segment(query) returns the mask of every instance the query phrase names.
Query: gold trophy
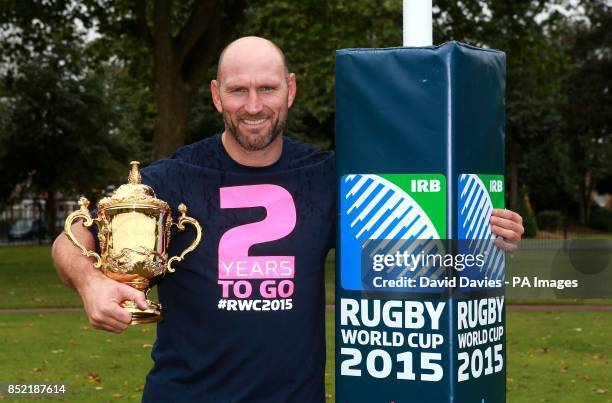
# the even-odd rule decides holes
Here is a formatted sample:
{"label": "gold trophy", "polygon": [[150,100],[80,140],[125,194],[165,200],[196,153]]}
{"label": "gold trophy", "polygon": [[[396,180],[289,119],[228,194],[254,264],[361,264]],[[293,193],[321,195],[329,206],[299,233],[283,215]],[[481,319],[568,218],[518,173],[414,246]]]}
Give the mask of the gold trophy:
{"label": "gold trophy", "polygon": [[[177,224],[173,224],[169,205],[164,201],[156,198],[152,188],[141,183],[139,168],[139,162],[133,160],[127,184],[122,185],[109,197],[101,199],[98,205],[97,218],[93,219],[88,208],[89,201],[82,196],[79,201],[80,209],[69,215],[66,220],[64,231],[73,244],[82,250],[82,255],[95,258],[94,267],[99,269],[109,278],[124,283],[144,292],[147,297],[148,309],[140,310],[134,301],[128,300],[121,303],[122,307],[132,314],[132,324],[151,323],[163,319],[161,305],[148,299],[148,295],[152,286],[164,276],[166,272],[175,272],[172,262],[183,260],[186,254],[194,250],[201,241],[202,228],[196,220],[186,215],[187,208],[182,202],[178,207],[180,214]],[[171,226],[175,225],[179,231],[184,231],[184,224],[191,224],[195,228],[196,234],[194,242],[179,255],[168,259],[167,248],[170,241]],[[83,225],[88,228],[95,222],[98,227],[98,236],[100,247],[100,254],[88,250],[77,241],[71,230],[72,224],[76,219],[83,219]]]}

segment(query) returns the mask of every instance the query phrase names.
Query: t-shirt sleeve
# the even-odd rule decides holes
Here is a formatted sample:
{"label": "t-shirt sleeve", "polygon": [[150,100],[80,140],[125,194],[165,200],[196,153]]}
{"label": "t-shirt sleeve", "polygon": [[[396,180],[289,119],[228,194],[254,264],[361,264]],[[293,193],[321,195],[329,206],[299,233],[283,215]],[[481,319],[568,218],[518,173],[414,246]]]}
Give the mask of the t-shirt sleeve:
{"label": "t-shirt sleeve", "polygon": [[164,159],[165,160],[160,160],[141,170],[142,183],[151,187],[153,190],[157,198],[165,201],[172,205],[172,201],[174,197],[173,189],[175,188],[175,184],[172,178],[172,172],[176,171],[176,164],[172,164],[172,160]]}

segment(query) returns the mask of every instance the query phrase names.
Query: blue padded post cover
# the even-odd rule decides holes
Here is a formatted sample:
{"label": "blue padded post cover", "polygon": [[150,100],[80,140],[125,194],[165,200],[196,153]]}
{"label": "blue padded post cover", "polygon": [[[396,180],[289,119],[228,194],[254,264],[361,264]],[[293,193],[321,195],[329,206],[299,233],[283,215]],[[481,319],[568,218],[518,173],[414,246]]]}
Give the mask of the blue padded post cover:
{"label": "blue padded post cover", "polygon": [[[491,246],[493,238],[488,221],[493,208],[504,207],[504,131],[505,53],[496,50],[481,49],[454,41],[438,46],[416,48],[344,49],[336,52],[336,146],[338,191],[338,236],[336,292],[336,397],[337,403],[442,402],[474,403],[505,402],[506,369],[503,253]],[[416,255],[436,254],[451,259],[451,263],[416,264]],[[475,267],[459,260],[461,254],[483,258]]]}

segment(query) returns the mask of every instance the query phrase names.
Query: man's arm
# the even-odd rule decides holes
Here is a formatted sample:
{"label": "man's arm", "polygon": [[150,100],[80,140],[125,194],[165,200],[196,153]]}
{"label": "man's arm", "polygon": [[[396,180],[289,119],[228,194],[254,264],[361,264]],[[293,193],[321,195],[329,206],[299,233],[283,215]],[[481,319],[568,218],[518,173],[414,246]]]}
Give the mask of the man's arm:
{"label": "man's arm", "polygon": [[[127,328],[131,320],[131,314],[120,307],[119,303],[125,300],[134,300],[141,309],[145,309],[147,305],[144,293],[124,284],[115,281],[103,275],[101,271],[94,268],[92,260],[82,255],[79,249],[73,245],[63,232],[55,240],[52,249],[52,254],[54,265],[60,278],[63,282],[77,291],[81,297],[86,312],[90,322],[94,328],[120,333]],[[90,250],[94,250],[94,236],[78,221],[72,227],[73,234],[83,246]]]}

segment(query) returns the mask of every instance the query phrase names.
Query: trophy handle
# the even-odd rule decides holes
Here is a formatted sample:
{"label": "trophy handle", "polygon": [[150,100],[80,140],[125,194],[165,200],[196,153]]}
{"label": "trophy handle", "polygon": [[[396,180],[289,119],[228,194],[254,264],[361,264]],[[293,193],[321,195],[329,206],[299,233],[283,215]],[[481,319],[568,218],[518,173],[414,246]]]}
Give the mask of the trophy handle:
{"label": "trophy handle", "polygon": [[184,250],[179,256],[175,256],[170,259],[167,264],[167,270],[172,273],[176,270],[170,265],[175,261],[179,262],[183,260],[185,255],[193,250],[197,247],[201,240],[202,234],[202,230],[200,224],[193,218],[186,216],[187,208],[182,202],[178,207],[178,209],[181,214],[177,223],[176,226],[179,231],[184,231],[185,227],[184,225],[185,223],[193,225],[196,231],[196,236],[194,240],[191,245]]}
{"label": "trophy handle", "polygon": [[81,250],[83,256],[92,257],[96,260],[93,265],[96,269],[101,267],[101,258],[96,252],[90,251],[80,244],[72,232],[72,225],[75,220],[80,218],[84,219],[83,225],[88,228],[92,225],[94,221],[88,209],[89,201],[85,197],[81,197],[78,202],[80,209],[70,214],[65,221],[64,232],[72,243]]}

